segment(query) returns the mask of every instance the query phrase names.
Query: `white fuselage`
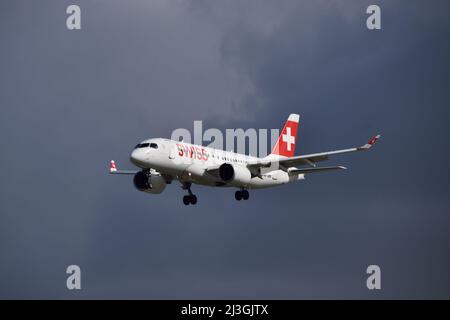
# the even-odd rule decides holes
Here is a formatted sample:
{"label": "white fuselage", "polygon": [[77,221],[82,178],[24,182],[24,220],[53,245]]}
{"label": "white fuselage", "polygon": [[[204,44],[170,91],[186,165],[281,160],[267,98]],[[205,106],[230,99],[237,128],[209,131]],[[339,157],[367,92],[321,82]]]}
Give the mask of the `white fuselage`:
{"label": "white fuselage", "polygon": [[[225,163],[233,165],[237,169],[241,168],[246,170],[248,163],[254,162],[259,160],[259,158],[202,146],[161,138],[145,140],[132,151],[130,158],[131,162],[143,169],[153,169],[165,176],[173,177],[183,182],[191,182],[204,185],[217,186],[236,187],[248,189],[263,188],[285,184],[289,182],[304,179],[304,174],[291,174],[278,168],[268,169],[259,176],[253,176],[244,182],[240,181],[232,181],[226,184],[208,171],[218,167]],[[148,145],[145,147],[138,147],[140,145]]]}

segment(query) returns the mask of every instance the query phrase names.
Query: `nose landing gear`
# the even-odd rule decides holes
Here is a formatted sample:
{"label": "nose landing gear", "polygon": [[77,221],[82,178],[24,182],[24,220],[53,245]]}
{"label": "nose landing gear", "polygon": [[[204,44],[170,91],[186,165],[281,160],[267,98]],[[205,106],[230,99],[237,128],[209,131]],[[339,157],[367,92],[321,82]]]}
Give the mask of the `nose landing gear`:
{"label": "nose landing gear", "polygon": [[186,182],[185,184],[184,182],[182,187],[184,190],[188,190],[188,195],[183,196],[183,201],[184,205],[188,205],[190,204],[194,205],[197,203],[197,199],[196,195],[193,194],[191,190],[191,184],[190,182]]}
{"label": "nose landing gear", "polygon": [[243,190],[239,190],[235,192],[235,199],[238,201],[242,200],[240,199],[247,200],[249,199],[249,194],[248,190],[242,189]]}

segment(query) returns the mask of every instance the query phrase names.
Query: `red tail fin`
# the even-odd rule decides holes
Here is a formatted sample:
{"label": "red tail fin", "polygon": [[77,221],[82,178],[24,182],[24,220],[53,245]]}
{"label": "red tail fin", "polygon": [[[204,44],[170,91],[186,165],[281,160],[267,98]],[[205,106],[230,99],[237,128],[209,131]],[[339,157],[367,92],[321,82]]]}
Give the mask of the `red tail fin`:
{"label": "red tail fin", "polygon": [[293,157],[295,152],[296,138],[299,121],[299,114],[290,114],[288,119],[285,124],[283,129],[273,149],[271,154],[289,157]]}

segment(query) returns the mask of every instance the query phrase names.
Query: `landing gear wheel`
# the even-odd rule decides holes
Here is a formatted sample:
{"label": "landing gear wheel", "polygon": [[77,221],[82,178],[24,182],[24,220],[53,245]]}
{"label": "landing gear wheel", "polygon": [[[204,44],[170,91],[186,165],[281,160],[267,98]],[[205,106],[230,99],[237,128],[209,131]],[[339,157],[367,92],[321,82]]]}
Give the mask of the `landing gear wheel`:
{"label": "landing gear wheel", "polygon": [[235,198],[238,202],[239,201],[242,199],[242,192],[238,190],[238,191],[235,192]]}
{"label": "landing gear wheel", "polygon": [[190,204],[194,205],[197,203],[197,199],[196,195],[193,194],[191,190],[191,182],[183,182],[182,185],[182,189],[187,190],[189,194],[184,196],[183,197],[183,202],[185,205],[189,205]]}
{"label": "landing gear wheel", "polygon": [[242,190],[242,199],[244,200],[248,200],[249,198],[249,192],[246,190]]}

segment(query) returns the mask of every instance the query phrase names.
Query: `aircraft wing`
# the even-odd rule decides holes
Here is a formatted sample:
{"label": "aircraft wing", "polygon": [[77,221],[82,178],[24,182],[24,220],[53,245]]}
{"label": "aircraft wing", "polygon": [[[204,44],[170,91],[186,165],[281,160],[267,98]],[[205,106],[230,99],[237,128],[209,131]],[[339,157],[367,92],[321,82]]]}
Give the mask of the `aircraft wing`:
{"label": "aircraft wing", "polygon": [[365,151],[370,149],[381,136],[378,134],[371,139],[365,144],[363,146],[357,147],[326,152],[303,155],[285,158],[276,158],[262,159],[256,162],[250,163],[246,166],[252,171],[261,168],[275,166],[278,164],[280,168],[286,170],[289,168],[304,165],[309,165],[316,168],[316,163],[321,161],[328,160],[330,156],[347,153],[361,151]]}
{"label": "aircraft wing", "polygon": [[110,166],[109,173],[112,174],[125,174],[132,175],[136,174],[139,170],[117,170],[117,168],[114,160],[111,160],[110,162]]}

